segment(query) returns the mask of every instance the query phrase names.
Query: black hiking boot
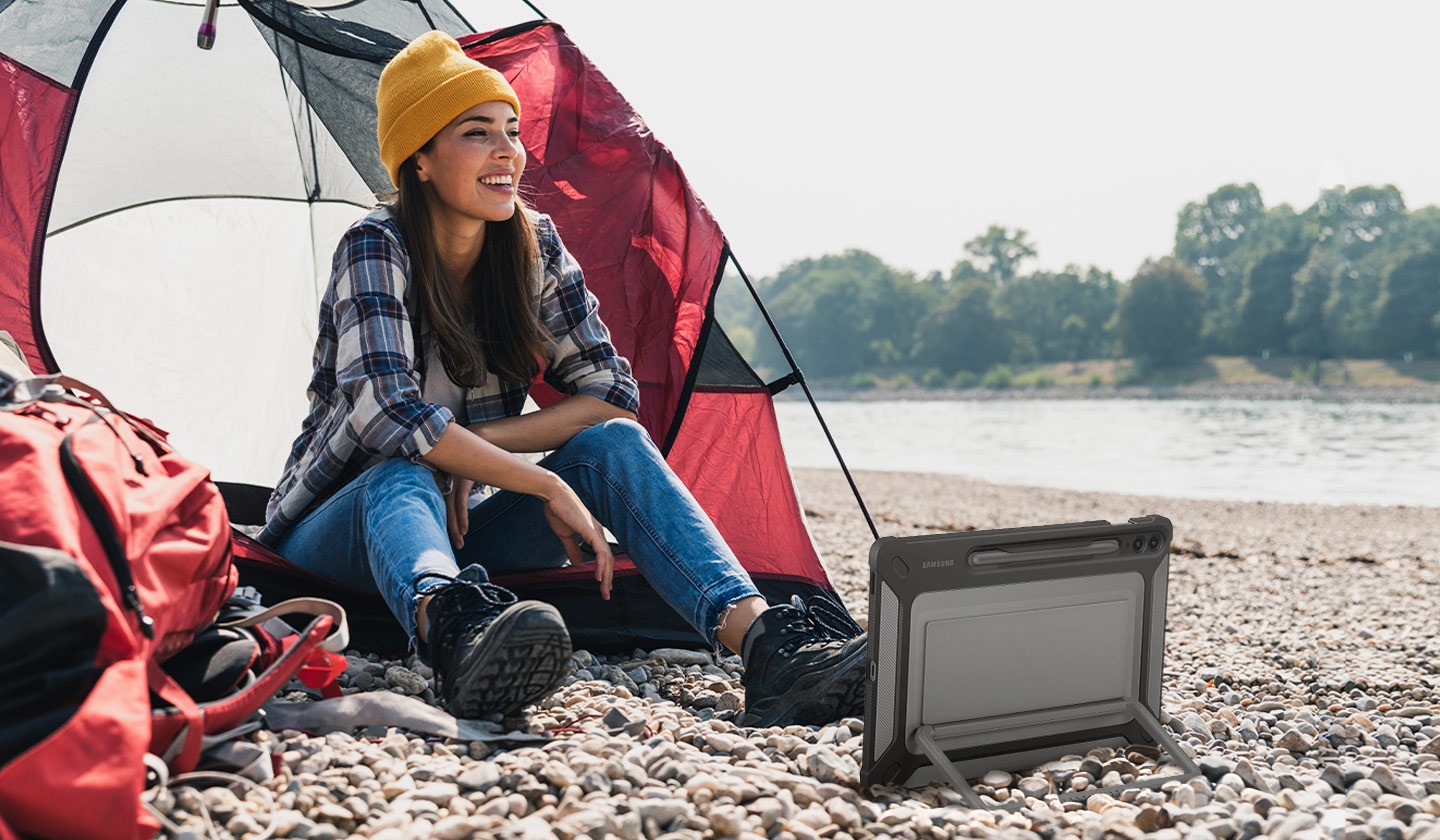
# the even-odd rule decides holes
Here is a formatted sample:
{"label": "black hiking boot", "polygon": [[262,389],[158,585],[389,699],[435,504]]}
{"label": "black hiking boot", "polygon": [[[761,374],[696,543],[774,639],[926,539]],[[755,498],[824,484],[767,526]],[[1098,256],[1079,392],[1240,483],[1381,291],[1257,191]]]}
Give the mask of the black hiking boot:
{"label": "black hiking boot", "polygon": [[812,598],[807,607],[797,596],[791,605],[773,606],[761,614],[747,631],[742,646],[746,711],[737,723],[757,727],[794,724],[821,725],[849,716],[863,716],[867,643],[864,633],[843,610],[821,598]]}
{"label": "black hiking boot", "polygon": [[553,693],[562,685],[571,668],[571,640],[561,616],[553,606],[536,601],[519,601],[511,591],[478,579],[469,567],[450,583],[435,590],[426,607],[429,652],[436,672],[440,696],[446,708],[457,718],[469,719],[496,713],[507,717]]}

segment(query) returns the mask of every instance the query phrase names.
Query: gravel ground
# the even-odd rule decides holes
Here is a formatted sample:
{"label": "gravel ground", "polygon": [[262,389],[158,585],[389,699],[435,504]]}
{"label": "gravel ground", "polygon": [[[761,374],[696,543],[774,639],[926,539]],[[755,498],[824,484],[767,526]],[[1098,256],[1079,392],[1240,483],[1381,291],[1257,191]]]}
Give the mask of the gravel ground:
{"label": "gravel ground", "polygon": [[[664,649],[605,659],[577,651],[575,676],[559,693],[508,726],[552,735],[548,742],[508,749],[379,729],[350,733],[263,732],[253,736],[279,756],[281,772],[266,786],[276,805],[219,788],[178,792],[161,806],[196,837],[205,836],[195,814],[208,809],[221,836],[333,838],[589,837],[918,838],[1188,837],[1197,840],[1364,838],[1440,840],[1440,603],[1440,508],[1319,506],[1156,499],[1005,486],[948,476],[856,473],[881,533],[900,535],[1161,514],[1176,523],[1168,605],[1163,721],[1203,768],[1203,777],[1161,788],[1062,804],[1053,791],[1106,785],[1163,770],[1146,749],[1070,756],[1023,774],[994,773],[977,782],[995,808],[967,810],[949,788],[858,788],[863,722],[850,718],[829,726],[747,729],[733,723],[743,703],[738,658]],[[836,471],[800,470],[796,477],[813,533],[841,594],[858,617],[866,612],[866,561],[871,538],[843,479]],[[352,651],[346,690],[392,690],[429,697],[428,670],[415,663],[385,662]]]}

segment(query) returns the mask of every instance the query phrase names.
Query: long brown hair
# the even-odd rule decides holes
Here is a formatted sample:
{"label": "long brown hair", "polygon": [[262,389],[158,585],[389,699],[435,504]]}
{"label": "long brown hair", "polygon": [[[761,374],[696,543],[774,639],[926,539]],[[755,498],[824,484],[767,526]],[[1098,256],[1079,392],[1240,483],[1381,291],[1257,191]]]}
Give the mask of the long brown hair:
{"label": "long brown hair", "polygon": [[[401,181],[394,206],[409,253],[414,288],[425,326],[434,332],[444,367],[453,381],[464,388],[482,385],[488,373],[512,382],[530,381],[539,369],[538,358],[553,337],[540,321],[533,295],[541,267],[538,238],[521,198],[517,195],[515,213],[505,222],[486,222],[484,245],[468,279],[469,299],[463,300],[441,270],[431,215],[412,157],[400,165]],[[423,361],[424,348],[416,347]]]}

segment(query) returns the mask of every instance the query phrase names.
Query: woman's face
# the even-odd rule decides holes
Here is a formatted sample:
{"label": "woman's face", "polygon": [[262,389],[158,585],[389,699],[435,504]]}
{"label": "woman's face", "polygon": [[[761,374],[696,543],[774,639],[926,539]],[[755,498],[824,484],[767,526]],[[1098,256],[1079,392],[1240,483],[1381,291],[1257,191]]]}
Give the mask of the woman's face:
{"label": "woman's face", "polygon": [[426,191],[432,210],[455,221],[505,221],[515,213],[515,191],[526,161],[526,155],[520,142],[518,117],[510,103],[496,100],[479,104],[467,110],[446,126],[415,156],[417,173]]}

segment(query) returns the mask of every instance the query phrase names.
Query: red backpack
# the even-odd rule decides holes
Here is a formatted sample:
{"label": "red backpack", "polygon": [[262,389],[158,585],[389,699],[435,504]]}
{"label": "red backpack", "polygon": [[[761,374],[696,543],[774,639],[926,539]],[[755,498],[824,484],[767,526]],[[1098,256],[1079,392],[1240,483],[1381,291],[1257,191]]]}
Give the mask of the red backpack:
{"label": "red backpack", "polygon": [[156,426],[114,409],[96,390],[60,376],[15,382],[0,375],[0,685],[7,686],[0,700],[0,838],[10,831],[47,837],[151,837],[160,826],[141,804],[146,752],[162,756],[177,774],[194,768],[204,734],[232,730],[281,687],[332,628],[332,617],[320,615],[260,678],[242,690],[200,705],[161,666],[213,623],[236,584],[230,525],[223,502],[206,469],[177,454]]}

